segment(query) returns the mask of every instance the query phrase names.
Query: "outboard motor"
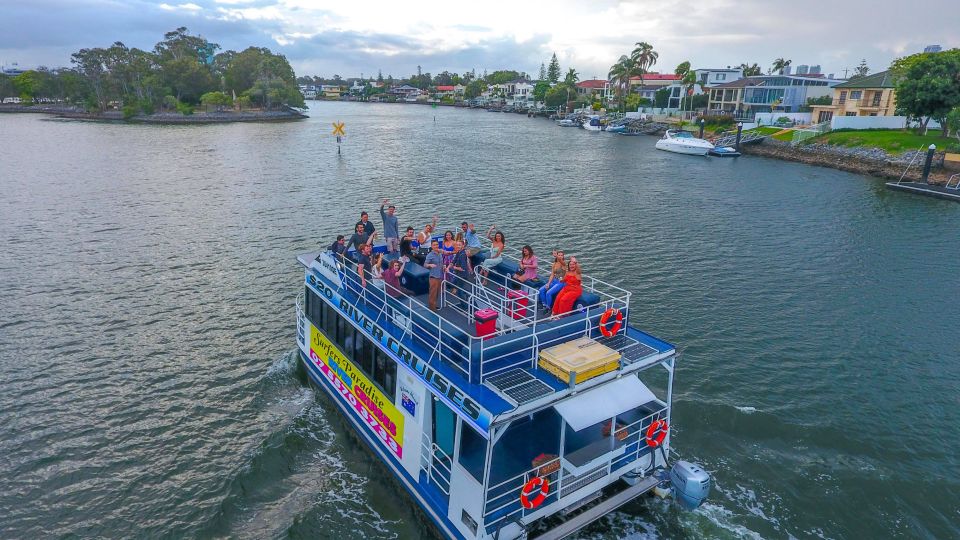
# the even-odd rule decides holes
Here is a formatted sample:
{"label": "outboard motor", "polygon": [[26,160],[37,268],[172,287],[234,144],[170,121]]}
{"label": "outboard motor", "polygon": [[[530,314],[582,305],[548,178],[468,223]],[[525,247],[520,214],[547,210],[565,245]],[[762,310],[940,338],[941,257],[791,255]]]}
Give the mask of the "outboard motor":
{"label": "outboard motor", "polygon": [[693,510],[699,507],[705,500],[709,494],[711,487],[711,477],[701,466],[685,461],[677,461],[670,470],[670,480],[673,488],[675,500],[684,508],[688,510]]}

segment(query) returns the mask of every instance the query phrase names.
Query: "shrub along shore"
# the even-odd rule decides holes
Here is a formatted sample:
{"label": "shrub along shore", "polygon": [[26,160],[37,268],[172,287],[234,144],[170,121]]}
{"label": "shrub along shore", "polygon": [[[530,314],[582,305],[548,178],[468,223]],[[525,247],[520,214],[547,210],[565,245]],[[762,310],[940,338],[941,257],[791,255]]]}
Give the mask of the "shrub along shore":
{"label": "shrub along shore", "polygon": [[120,111],[91,112],[77,107],[54,105],[38,105],[28,106],[13,104],[0,105],[0,113],[31,113],[48,114],[60,118],[94,121],[160,124],[201,124],[243,122],[267,122],[290,121],[305,119],[307,115],[295,109],[287,108],[271,110],[259,110],[255,109],[238,111],[233,110],[213,111],[197,111],[186,115],[179,112],[157,112],[149,115],[141,113],[129,116]]}

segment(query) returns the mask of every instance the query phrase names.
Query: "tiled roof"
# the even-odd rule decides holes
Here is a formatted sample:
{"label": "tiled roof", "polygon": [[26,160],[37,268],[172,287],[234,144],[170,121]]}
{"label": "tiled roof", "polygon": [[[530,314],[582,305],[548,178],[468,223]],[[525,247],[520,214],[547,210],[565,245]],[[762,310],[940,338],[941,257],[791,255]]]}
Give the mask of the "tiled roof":
{"label": "tiled roof", "polygon": [[581,81],[576,84],[577,87],[582,88],[600,89],[604,88],[607,84],[607,80],[584,80],[586,81]]}
{"label": "tiled roof", "polygon": [[[645,81],[666,80],[672,81],[681,79],[677,74],[672,74],[648,73],[643,75],[642,79]],[[641,78],[639,75],[630,77],[630,80],[640,80]]]}
{"label": "tiled roof", "polygon": [[848,81],[834,86],[834,88],[894,88],[895,84],[894,77],[890,71],[883,71],[857,79]]}
{"label": "tiled roof", "polygon": [[435,87],[438,92],[449,91],[454,91],[455,89],[456,88],[452,85],[439,85]]}

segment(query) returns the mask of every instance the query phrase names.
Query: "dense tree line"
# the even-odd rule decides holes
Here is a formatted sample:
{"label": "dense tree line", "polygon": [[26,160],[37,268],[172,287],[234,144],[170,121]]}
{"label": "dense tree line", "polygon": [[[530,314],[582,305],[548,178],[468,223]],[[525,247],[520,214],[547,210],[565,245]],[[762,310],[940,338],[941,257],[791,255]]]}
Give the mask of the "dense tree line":
{"label": "dense tree line", "polygon": [[185,27],[164,34],[164,38],[151,52],[129,47],[116,41],[111,47],[82,49],[71,56],[73,67],[53,70],[42,68],[25,72],[14,77],[0,76],[0,96],[18,96],[25,103],[54,101],[82,105],[90,111],[103,111],[111,107],[122,108],[125,114],[152,113],[159,109],[176,109],[188,114],[199,104],[220,108],[234,105],[273,108],[284,106],[303,107],[304,103],[292,68],[284,56],[272,53],[269,49],[252,47],[240,52],[230,50],[218,53],[220,46],[201,37],[190,35]]}

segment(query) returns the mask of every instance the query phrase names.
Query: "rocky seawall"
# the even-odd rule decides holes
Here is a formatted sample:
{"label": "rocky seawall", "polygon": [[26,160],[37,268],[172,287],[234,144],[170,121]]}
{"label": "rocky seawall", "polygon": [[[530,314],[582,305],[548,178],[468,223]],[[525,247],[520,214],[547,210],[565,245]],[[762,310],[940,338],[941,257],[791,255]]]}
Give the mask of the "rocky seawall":
{"label": "rocky seawall", "polygon": [[[898,155],[891,155],[880,149],[875,148],[855,147],[851,148],[824,144],[813,144],[793,146],[788,143],[768,139],[759,144],[748,144],[741,147],[743,153],[827,167],[856,173],[897,180],[901,178],[911,161],[913,161],[903,180],[920,181],[925,155],[913,157],[918,151],[911,151]],[[929,183],[945,184],[949,175],[943,168],[944,152],[937,152],[934,157]]]}
{"label": "rocky seawall", "polygon": [[196,112],[190,115],[185,115],[175,112],[164,112],[147,115],[137,115],[125,119],[120,111],[108,111],[100,113],[92,113],[73,107],[36,105],[32,106],[12,105],[0,105],[0,112],[15,113],[32,113],[49,114],[60,118],[64,118],[97,121],[160,124],[202,124],[244,122],[269,122],[298,120],[308,118],[308,116],[294,109],[289,108],[271,111],[236,111],[230,110],[226,111]]}

